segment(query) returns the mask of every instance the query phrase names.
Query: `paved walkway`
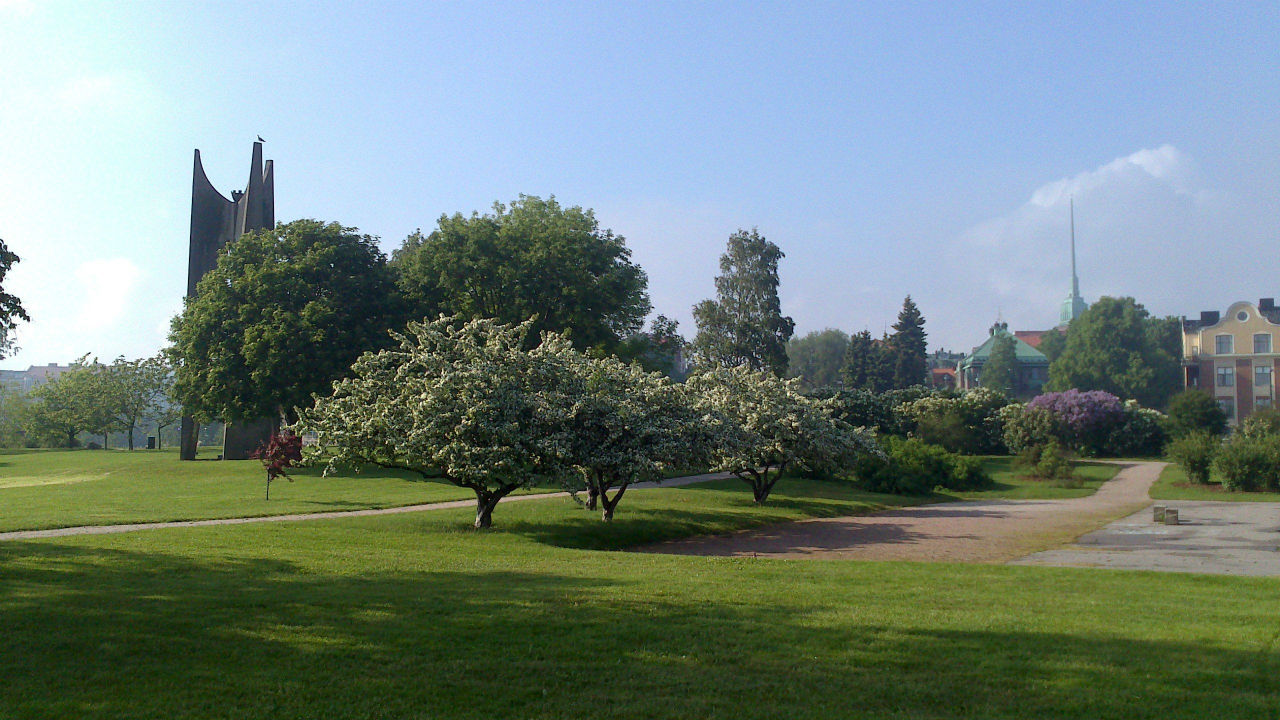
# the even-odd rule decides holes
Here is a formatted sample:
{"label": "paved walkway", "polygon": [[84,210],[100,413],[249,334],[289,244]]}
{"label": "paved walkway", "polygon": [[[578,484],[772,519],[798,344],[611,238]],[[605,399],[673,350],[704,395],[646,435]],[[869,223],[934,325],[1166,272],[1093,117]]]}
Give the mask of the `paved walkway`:
{"label": "paved walkway", "polygon": [[[288,522],[399,514],[456,508],[475,508],[476,500],[469,499],[389,508],[214,519],[92,526],[84,526],[39,530],[0,532],[0,540],[23,540],[80,535],[112,534],[166,528],[182,528],[272,522]],[[729,478],[728,473],[712,473],[668,479],[659,483],[647,482],[632,484],[628,490],[661,487],[673,487]],[[506,496],[501,503],[568,497],[569,492],[550,492]]]}
{"label": "paved walkway", "polygon": [[863,516],[817,519],[783,524],[730,535],[686,539],[649,546],[643,551],[675,554],[778,557],[791,558],[939,561],[1000,563],[1066,543],[1118,517],[1126,516],[1151,503],[1147,493],[1165,464],[1158,462],[1127,463],[1117,475],[1091,496],[1064,500],[982,500],[920,506]]}
{"label": "paved walkway", "polygon": [[1123,569],[1261,576],[1280,576],[1280,504],[1259,502],[1156,501],[1167,507],[1179,509],[1180,525],[1174,526],[1153,523],[1151,509],[1144,509],[1084,536],[1071,546],[1037,553],[1016,561],[1017,564],[1078,566]]}

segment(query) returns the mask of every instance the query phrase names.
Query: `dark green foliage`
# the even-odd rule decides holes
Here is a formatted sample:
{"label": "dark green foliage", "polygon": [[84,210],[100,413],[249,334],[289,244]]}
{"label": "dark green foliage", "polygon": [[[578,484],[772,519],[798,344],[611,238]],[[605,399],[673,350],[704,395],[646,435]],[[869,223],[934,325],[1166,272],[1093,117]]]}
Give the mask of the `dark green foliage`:
{"label": "dark green foliage", "polygon": [[528,340],[534,344],[544,330],[564,333],[579,350],[601,347],[610,353],[623,338],[639,330],[650,308],[645,272],[633,262],[624,238],[601,228],[592,210],[576,206],[564,208],[555,200],[523,195],[509,205],[495,203],[491,214],[441,215],[436,230],[425,236],[419,232],[409,236],[394,254],[391,264],[398,272],[398,281],[413,310],[413,319],[431,319],[440,313],[466,319],[489,318],[511,325],[536,317]]}
{"label": "dark green foliage", "polygon": [[1056,485],[1062,487],[1075,487],[1081,481],[1075,476],[1071,460],[1066,451],[1055,441],[1051,441],[1041,450],[1033,472],[1034,477],[1052,482]]}
{"label": "dark green foliage", "polygon": [[854,427],[865,427],[876,431],[881,434],[896,432],[898,425],[895,419],[895,414],[886,397],[864,389],[842,390],[831,388],[820,388],[806,393],[811,397],[824,400],[833,399],[832,412],[833,417]]}
{"label": "dark green foliage", "polygon": [[981,386],[997,391],[1009,396],[1016,396],[1021,391],[1018,382],[1018,362],[1016,356],[1016,342],[1013,336],[1007,333],[999,333],[995,339],[990,356],[982,368],[981,379]]}
{"label": "dark green foliage", "polygon": [[1223,435],[1227,429],[1227,417],[1218,403],[1209,393],[1193,389],[1187,389],[1171,397],[1168,408],[1168,417],[1170,434],[1177,438],[1197,431],[1206,432],[1215,435]]}
{"label": "dark green foliage", "polygon": [[991,480],[978,459],[959,456],[915,438],[908,439],[889,437],[883,440],[884,456],[866,456],[859,459],[854,465],[854,475],[859,486],[869,491],[905,495],[924,495],[933,492],[936,487],[958,491],[976,490],[990,485]]}
{"label": "dark green foliage", "polygon": [[1246,437],[1255,438],[1280,437],[1280,410],[1274,409],[1264,409],[1255,411],[1244,420],[1240,428],[1240,434]]}
{"label": "dark green foliage", "polygon": [[813,331],[800,338],[792,338],[787,345],[787,352],[789,360],[787,376],[800,379],[802,388],[811,389],[836,385],[842,380],[841,375],[850,341],[849,335],[837,329],[828,328],[820,331]]}
{"label": "dark green foliage", "polygon": [[[974,455],[991,454],[1002,454],[1007,451],[1003,438],[1002,410],[1010,402],[1001,392],[985,389],[961,393],[947,392],[932,394],[897,407],[904,424],[912,423],[912,433],[927,442],[938,445],[951,452]],[[906,391],[898,391],[899,396]]]}
{"label": "dark green foliage", "polygon": [[1181,465],[1187,476],[1192,482],[1203,485],[1208,484],[1214,460],[1222,441],[1219,436],[1201,430],[1189,433],[1169,443],[1165,452],[1171,460]]}
{"label": "dark green foliage", "polygon": [[1262,490],[1280,490],[1280,438],[1269,437],[1255,438],[1236,436],[1223,443],[1216,455],[1214,465],[1222,476],[1223,489],[1234,491],[1252,492]]}
{"label": "dark green foliage", "polygon": [[847,390],[865,390],[876,393],[880,393],[893,389],[894,360],[889,348],[888,337],[873,341],[869,331],[864,330],[851,336],[840,374]]}
{"label": "dark green foliage", "polygon": [[[0,358],[4,357],[14,350],[12,331],[16,328],[18,320],[31,321],[17,297],[0,289]],[[4,241],[0,239],[0,284],[14,264],[20,261],[18,255],[9,250]]]}
{"label": "dark green foliage", "polygon": [[1159,457],[1169,440],[1168,421],[1166,417],[1155,411],[1138,407],[1132,400],[1125,404],[1120,423],[1114,427],[1097,454],[1106,457]]}
{"label": "dark green foliage", "polygon": [[889,339],[889,347],[893,360],[893,387],[900,389],[924,383],[928,374],[927,357],[927,335],[924,329],[925,321],[923,316],[909,294],[905,299],[897,320],[893,326],[894,332]]}
{"label": "dark green foliage", "polygon": [[1065,349],[1066,343],[1066,332],[1055,329],[1045,332],[1042,336],[1039,344],[1036,349],[1046,356],[1051,363],[1057,360]]}
{"label": "dark green foliage", "polygon": [[1152,318],[1144,307],[1131,298],[1102,297],[1069,325],[1064,351],[1051,366],[1047,390],[1099,390],[1111,393],[1123,399],[1135,399],[1145,407],[1163,408],[1181,385],[1180,347],[1170,342],[1172,318]]}
{"label": "dark green foliage", "polygon": [[168,353],[175,365],[174,397],[192,416],[237,421],[290,414],[294,408],[310,406],[313,394],[328,395],[333,381],[347,375],[353,361],[363,352],[387,347],[393,342],[387,330],[401,326],[403,311],[392,275],[375,238],[334,223],[300,220],[243,236],[221,251],[215,268],[200,280],[197,297],[187,300],[182,314],[173,321]]}
{"label": "dark green foliage", "polygon": [[[661,373],[677,381],[683,380],[686,374],[685,369],[678,365],[681,351],[687,344],[678,331],[678,322],[660,314],[652,320],[648,331],[634,333],[623,340],[614,350],[613,354],[626,363],[636,362],[647,371]],[[604,354],[603,348],[597,348],[592,351],[592,356],[600,356]]]}
{"label": "dark green foliage", "polygon": [[753,370],[766,369],[781,377],[787,370],[786,345],[794,330],[794,321],[780,312],[778,263],[785,256],[779,247],[762,236],[754,228],[750,231],[740,230],[730,236],[726,252],[720,258],[720,274],[715,280],[717,299],[700,301],[692,310],[699,331],[690,347],[699,363],[725,367],[747,366]]}

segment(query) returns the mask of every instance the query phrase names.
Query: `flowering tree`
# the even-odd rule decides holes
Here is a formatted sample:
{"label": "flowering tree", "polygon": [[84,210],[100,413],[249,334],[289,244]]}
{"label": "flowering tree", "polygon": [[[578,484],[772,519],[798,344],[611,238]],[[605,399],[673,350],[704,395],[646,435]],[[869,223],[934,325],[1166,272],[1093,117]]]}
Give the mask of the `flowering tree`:
{"label": "flowering tree", "polygon": [[597,499],[602,508],[602,520],[611,521],[619,501],[631,483],[646,480],[660,480],[670,469],[699,463],[707,429],[694,411],[685,389],[659,374],[646,372],[638,365],[629,365],[613,358],[597,359],[581,356],[573,366],[577,379],[573,386],[581,392],[573,406],[570,421],[573,429],[570,456],[586,487],[588,509],[595,509]]}
{"label": "flowering tree", "polygon": [[287,471],[302,461],[302,438],[287,430],[274,433],[251,454],[251,458],[260,460],[266,472],[266,499],[269,500],[270,483],[278,478],[283,477],[293,482]]}
{"label": "flowering tree", "polygon": [[549,332],[532,351],[521,348],[531,324],[505,325],[485,318],[464,322],[443,316],[434,321],[410,324],[403,335],[397,335],[400,348],[362,355],[352,367],[352,376],[335,383],[332,396],[317,399],[314,408],[302,412],[298,426],[317,435],[318,444],[308,451],[308,457],[317,460],[328,454],[327,473],[338,464],[369,464],[413,472],[425,479],[438,478],[476,493],[476,528],[491,527],[493,507],[507,494],[541,479],[559,479],[572,470],[568,451],[573,441],[570,417],[577,391],[572,365],[579,356],[564,337]]}
{"label": "flowering tree", "polygon": [[748,483],[758,504],[764,504],[778,479],[790,468],[796,465],[816,470],[846,465],[862,453],[879,451],[875,442],[863,429],[856,429],[832,417],[826,402],[802,396],[797,390],[797,381],[780,379],[771,373],[739,367],[711,369],[690,378],[686,384],[692,392],[708,426],[721,428],[711,451],[714,469],[731,473]]}

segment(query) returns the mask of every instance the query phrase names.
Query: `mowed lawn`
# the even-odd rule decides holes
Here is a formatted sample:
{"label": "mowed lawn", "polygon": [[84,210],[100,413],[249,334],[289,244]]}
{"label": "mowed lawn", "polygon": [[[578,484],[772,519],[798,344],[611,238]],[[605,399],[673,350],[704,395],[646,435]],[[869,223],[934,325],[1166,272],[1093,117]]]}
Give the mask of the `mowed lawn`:
{"label": "mowed lawn", "polygon": [[1182,468],[1174,463],[1170,463],[1162,472],[1160,477],[1150,492],[1151,498],[1159,500],[1175,500],[1243,502],[1280,502],[1280,493],[1270,492],[1235,492],[1224,490],[1221,485],[1221,476],[1215,469],[1211,475],[1209,485],[1201,485],[1190,482]]}
{"label": "mowed lawn", "polygon": [[1259,718],[1280,716],[1280,581],[1265,579],[999,566],[703,558],[588,550],[802,516],[862,512],[882,501],[834,484],[782,481],[766,509],[754,508],[747,491],[732,484],[632,491],[609,526],[564,498],[499,506],[492,532],[472,531],[465,509],[383,517],[168,530],[0,543],[0,717],[29,718],[1155,718]]}
{"label": "mowed lawn", "polygon": [[1001,498],[1006,499],[1062,499],[1084,497],[1092,494],[1105,482],[1113,478],[1122,468],[1123,464],[1091,461],[1076,461],[1074,471],[1080,482],[1079,487],[1063,487],[1049,481],[1027,478],[1027,471],[1017,466],[1017,458],[1005,456],[982,457],[983,465],[992,478],[992,487],[979,491],[947,492],[945,496],[969,500]]}
{"label": "mowed lawn", "polygon": [[179,461],[176,451],[0,450],[0,531],[159,521],[204,519],[388,507],[475,497],[471,491],[440,482],[418,480],[413,475],[372,468],[365,471],[322,478],[319,468],[294,470],[294,481],[278,480],[271,485],[271,500],[265,500],[265,473],[259,461]]}

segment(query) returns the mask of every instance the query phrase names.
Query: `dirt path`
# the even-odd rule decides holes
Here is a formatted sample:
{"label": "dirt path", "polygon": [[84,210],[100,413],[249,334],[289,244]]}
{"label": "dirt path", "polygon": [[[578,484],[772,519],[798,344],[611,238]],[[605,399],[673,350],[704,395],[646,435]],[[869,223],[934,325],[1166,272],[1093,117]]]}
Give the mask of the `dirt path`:
{"label": "dirt path", "polygon": [[[82,535],[113,534],[155,529],[198,527],[270,522],[290,522],[399,514],[457,508],[475,508],[476,500],[458,500],[387,508],[215,519],[72,527],[51,529],[0,532],[0,541],[11,540],[23,540]],[[713,473],[667,479],[660,483],[648,482],[633,484],[629,489],[640,489],[660,487],[673,487],[729,478],[728,473]],[[541,493],[509,496],[503,499],[501,503],[568,497],[568,492]]]}
{"label": "dirt path", "polygon": [[1158,462],[1127,463],[1119,473],[1091,496],[1064,500],[982,500],[920,506],[864,516],[817,519],[783,524],[725,536],[700,537],[648,546],[642,551],[675,554],[840,559],[942,561],[1001,563],[1068,542],[1117,518],[1126,516],[1151,503],[1148,492],[1165,464]]}

